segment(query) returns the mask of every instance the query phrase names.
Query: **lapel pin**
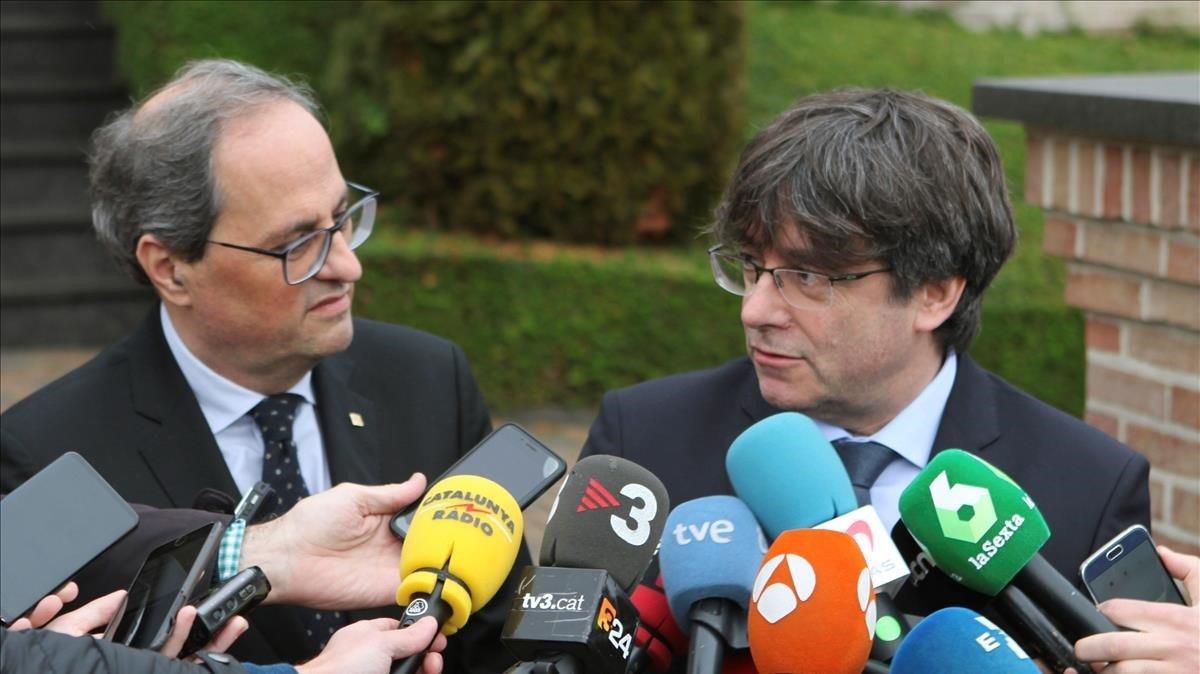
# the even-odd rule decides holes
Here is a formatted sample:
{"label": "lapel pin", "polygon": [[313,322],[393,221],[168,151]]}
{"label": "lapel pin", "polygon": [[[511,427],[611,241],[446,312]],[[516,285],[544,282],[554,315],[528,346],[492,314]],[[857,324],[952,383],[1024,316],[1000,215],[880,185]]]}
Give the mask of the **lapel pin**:
{"label": "lapel pin", "polygon": [[361,428],[365,426],[365,423],[362,415],[356,412],[350,412],[348,416],[351,424],[355,427]]}

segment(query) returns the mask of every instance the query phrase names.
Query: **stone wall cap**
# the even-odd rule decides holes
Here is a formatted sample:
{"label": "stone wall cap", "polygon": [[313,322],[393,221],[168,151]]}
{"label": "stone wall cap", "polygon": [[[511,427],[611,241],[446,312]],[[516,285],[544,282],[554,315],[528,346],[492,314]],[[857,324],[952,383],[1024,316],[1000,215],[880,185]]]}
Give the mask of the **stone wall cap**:
{"label": "stone wall cap", "polygon": [[1181,72],[1086,76],[982,79],[973,83],[972,108],[977,115],[1018,121],[1030,125],[1117,139],[1171,144],[1200,145],[1200,72]]}

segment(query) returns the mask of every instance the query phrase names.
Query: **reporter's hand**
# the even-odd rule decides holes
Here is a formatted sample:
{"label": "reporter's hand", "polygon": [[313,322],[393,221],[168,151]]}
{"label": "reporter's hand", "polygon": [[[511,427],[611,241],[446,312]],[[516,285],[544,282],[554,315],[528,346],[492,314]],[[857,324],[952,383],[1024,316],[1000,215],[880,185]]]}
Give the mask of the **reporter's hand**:
{"label": "reporter's hand", "polygon": [[417,473],[404,483],[376,486],[366,486],[346,483],[302,500],[281,518],[247,528],[239,569],[258,565],[273,585],[265,602],[299,605],[320,609],[341,610],[389,606],[395,604],[395,592],[400,580],[398,564],[402,545],[388,527],[393,515],[417,499],[424,491],[426,483],[423,474]]}
{"label": "reporter's hand", "polygon": [[58,614],[64,606],[77,598],[79,590],[74,582],[69,581],[53,593],[42,598],[29,613],[27,617],[19,618],[9,627],[10,631],[19,631],[32,628],[41,628]]}
{"label": "reporter's hand", "polygon": [[58,616],[44,625],[45,629],[72,636],[80,636],[93,633],[101,630],[108,625],[120,607],[126,595],[126,590],[118,590],[94,600],[75,610]]}
{"label": "reporter's hand", "polygon": [[428,650],[422,665],[423,674],[441,674],[443,663],[440,652],[446,647],[446,637],[437,633],[437,621],[427,616],[407,628],[399,629],[399,621],[388,618],[360,621],[346,626],[334,633],[325,648],[316,658],[296,668],[300,674],[389,674],[394,661]]}
{"label": "reporter's hand", "polygon": [[[177,614],[172,630],[163,646],[159,649],[160,653],[168,657],[174,658],[179,655],[194,624],[197,612],[194,606],[188,605],[181,608]],[[200,649],[216,653],[225,652],[248,628],[248,622],[244,617],[235,616],[222,626],[209,642]]]}
{"label": "reporter's hand", "polygon": [[[1200,595],[1200,558],[1176,553],[1163,546],[1158,546],[1159,555],[1171,576],[1182,581],[1193,605],[1182,606],[1170,603],[1115,599],[1100,603],[1099,610],[1117,625],[1137,631],[1099,634],[1084,638],[1076,643],[1075,652],[1079,659],[1092,663],[1099,672],[1200,672],[1200,607],[1193,604]],[[1103,662],[1112,664],[1102,668]]]}

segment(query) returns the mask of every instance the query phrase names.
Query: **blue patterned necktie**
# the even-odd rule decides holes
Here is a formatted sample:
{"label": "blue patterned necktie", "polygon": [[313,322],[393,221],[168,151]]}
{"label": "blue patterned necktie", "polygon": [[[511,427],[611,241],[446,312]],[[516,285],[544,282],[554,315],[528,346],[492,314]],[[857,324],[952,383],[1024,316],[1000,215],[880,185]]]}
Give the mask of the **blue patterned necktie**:
{"label": "blue patterned necktie", "polygon": [[834,441],[833,445],[846,469],[855,492],[859,506],[870,505],[870,490],[882,472],[897,456],[890,448],[875,442],[859,442],[846,439]]}
{"label": "blue patterned necktie", "polygon": [[[298,407],[303,400],[301,396],[289,393],[269,396],[252,409],[250,415],[262,433],[264,444],[262,480],[273,488],[275,496],[265,511],[266,518],[270,519],[284,514],[310,493],[301,474],[297,448],[293,436],[293,426]],[[318,651],[323,648],[332,634],[347,623],[345,616],[339,611],[320,611],[304,608],[296,608],[297,614],[313,647]]]}

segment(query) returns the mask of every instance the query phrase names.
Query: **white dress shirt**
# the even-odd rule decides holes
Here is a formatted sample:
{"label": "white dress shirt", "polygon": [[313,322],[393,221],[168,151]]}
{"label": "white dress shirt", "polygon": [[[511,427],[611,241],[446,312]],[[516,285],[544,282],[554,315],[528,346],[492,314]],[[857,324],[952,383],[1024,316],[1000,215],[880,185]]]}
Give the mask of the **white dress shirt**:
{"label": "white dress shirt", "polygon": [[950,349],[939,372],[912,402],[878,432],[869,436],[853,436],[845,429],[813,419],[818,428],[830,442],[849,438],[858,442],[872,441],[882,444],[895,452],[896,457],[883,471],[870,490],[871,501],[886,528],[890,531],[899,519],[898,500],[901,493],[929,461],[937,431],[955,378],[957,367],[956,353]]}
{"label": "white dress shirt", "polygon": [[[175,329],[165,308],[160,306],[160,314],[163,332],[170,350],[195,396],[237,487],[243,496],[261,479],[264,448],[264,441],[260,429],[248,415],[252,408],[267,397],[262,394],[252,391],[218,374],[196,357],[186,346]],[[315,410],[311,371],[286,392],[299,395],[304,400],[298,405],[293,428],[293,438],[296,443],[301,474],[310,494],[330,489],[331,481]]]}

